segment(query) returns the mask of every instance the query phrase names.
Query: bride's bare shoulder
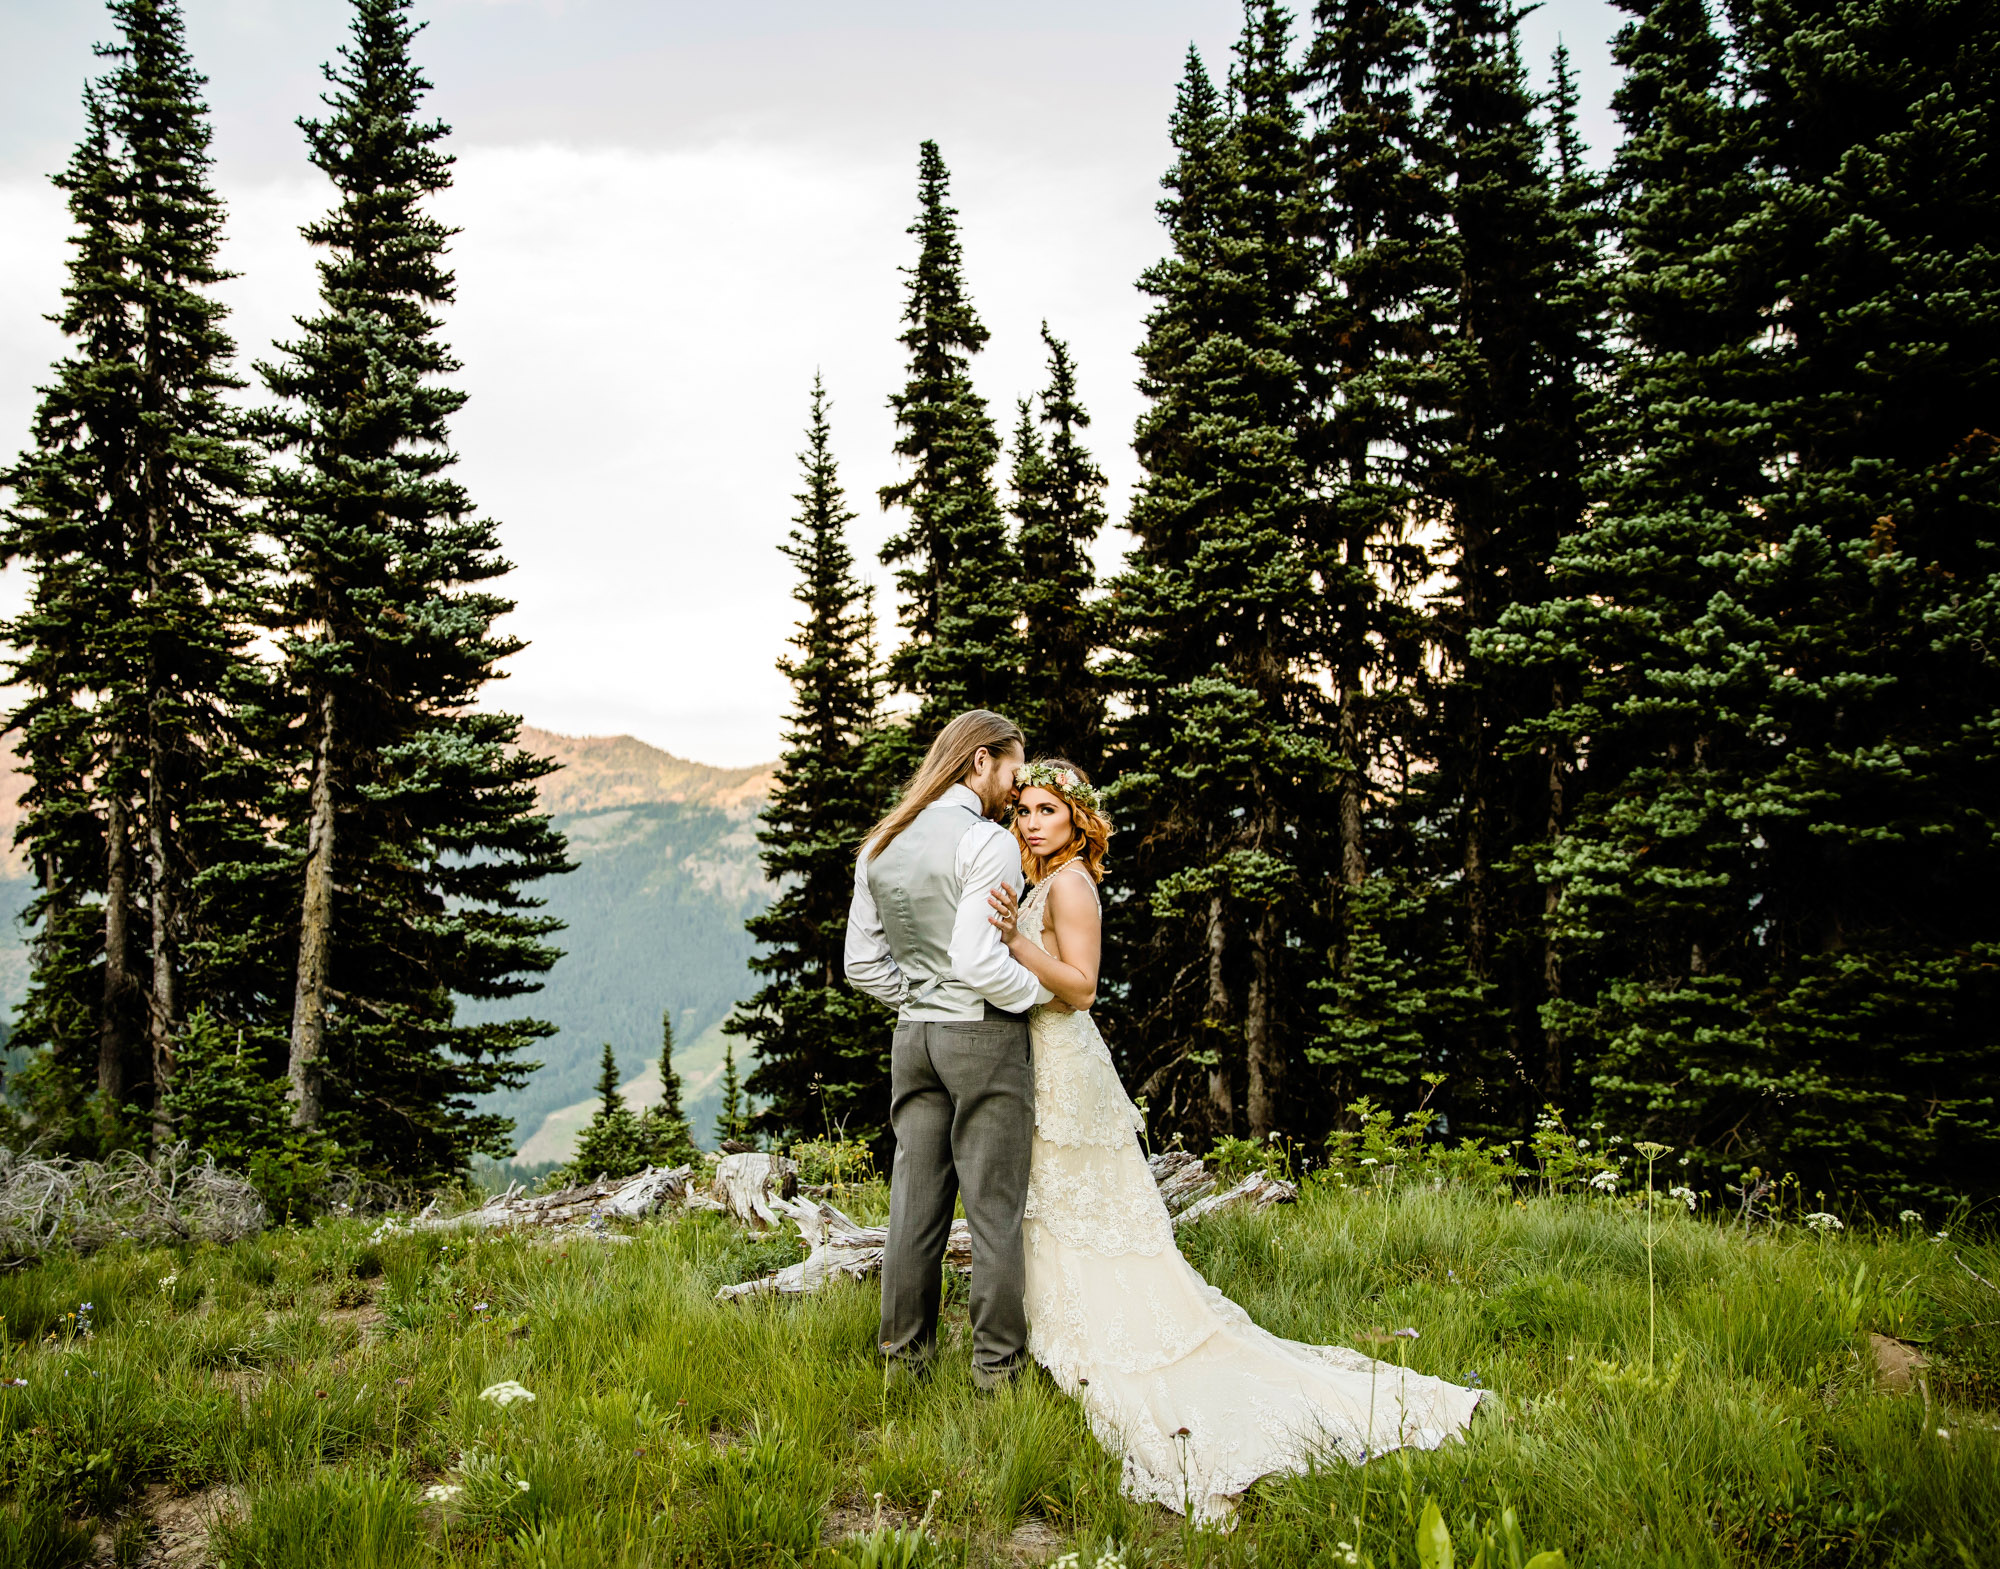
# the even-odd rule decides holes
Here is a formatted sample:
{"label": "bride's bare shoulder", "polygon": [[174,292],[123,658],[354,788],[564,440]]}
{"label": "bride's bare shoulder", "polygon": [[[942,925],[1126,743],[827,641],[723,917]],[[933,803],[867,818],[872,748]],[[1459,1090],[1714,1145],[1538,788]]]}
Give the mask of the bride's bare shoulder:
{"label": "bride's bare shoulder", "polygon": [[1099,900],[1095,883],[1086,870],[1073,864],[1062,869],[1050,879],[1048,898],[1058,917],[1096,917],[1099,907]]}

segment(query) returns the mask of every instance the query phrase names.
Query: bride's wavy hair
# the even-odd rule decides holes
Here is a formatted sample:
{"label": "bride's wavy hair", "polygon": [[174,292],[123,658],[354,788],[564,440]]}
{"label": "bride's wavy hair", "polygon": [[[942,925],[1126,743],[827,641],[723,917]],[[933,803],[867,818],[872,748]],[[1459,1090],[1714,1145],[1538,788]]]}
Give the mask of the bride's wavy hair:
{"label": "bride's wavy hair", "polygon": [[[1080,798],[1083,793],[1095,798],[1088,775],[1076,765],[1062,758],[1046,757],[1033,760],[1024,772],[1039,775],[1023,788],[1042,788],[1057,796],[1070,808],[1074,839],[1049,859],[1033,855],[1021,831],[1018,814],[1013,827],[1019,844],[1023,871],[1030,884],[1043,882],[1049,874],[1072,860],[1080,861],[1093,880],[1101,882],[1113,825],[1100,809]],[[1050,776],[1070,775],[1083,790],[1075,793],[1062,787],[1061,782],[1050,782]]]}

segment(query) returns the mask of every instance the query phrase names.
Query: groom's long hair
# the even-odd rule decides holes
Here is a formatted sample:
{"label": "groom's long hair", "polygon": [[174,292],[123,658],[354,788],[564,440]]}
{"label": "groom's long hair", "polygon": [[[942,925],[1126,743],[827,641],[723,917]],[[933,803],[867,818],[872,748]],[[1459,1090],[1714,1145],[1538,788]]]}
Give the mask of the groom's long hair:
{"label": "groom's long hair", "polygon": [[1015,745],[1026,749],[1023,733],[1013,722],[992,711],[977,709],[959,714],[941,730],[892,809],[871,830],[865,842],[865,854],[870,859],[882,852],[917,816],[971,770],[976,753],[983,748],[995,753]]}

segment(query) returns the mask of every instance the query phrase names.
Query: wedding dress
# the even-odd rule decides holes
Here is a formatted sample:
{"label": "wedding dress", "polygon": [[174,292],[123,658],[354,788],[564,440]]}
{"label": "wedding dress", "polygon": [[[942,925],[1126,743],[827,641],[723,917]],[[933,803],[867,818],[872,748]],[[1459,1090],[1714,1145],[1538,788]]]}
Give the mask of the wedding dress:
{"label": "wedding dress", "polygon": [[[1464,1431],[1481,1393],[1340,1348],[1286,1341],[1256,1326],[1242,1309],[1204,1281],[1178,1252],[1171,1221],[1137,1142],[1142,1124],[1090,1014],[1042,1006],[1030,1015],[1036,1123],[1024,1216],[1029,1353],[1080,1403],[1097,1438],[1122,1458],[1125,1492],[1214,1524],[1230,1519],[1236,1496],[1263,1475],[1294,1472],[1335,1456],[1357,1464],[1396,1446],[1431,1448]],[[1018,928],[1040,946],[1053,876],[1077,875],[1096,891],[1086,871],[1074,862],[1035,887],[1020,905]]]}

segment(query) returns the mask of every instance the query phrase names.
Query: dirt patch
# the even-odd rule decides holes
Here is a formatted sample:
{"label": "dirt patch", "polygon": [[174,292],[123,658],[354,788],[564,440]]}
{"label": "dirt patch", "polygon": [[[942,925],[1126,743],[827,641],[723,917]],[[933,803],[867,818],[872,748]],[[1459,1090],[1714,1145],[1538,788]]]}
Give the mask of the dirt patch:
{"label": "dirt patch", "polygon": [[822,1519],[822,1542],[830,1546],[870,1534],[878,1524],[899,1529],[914,1529],[920,1521],[916,1512],[882,1504],[878,1515],[875,1501],[857,1494],[828,1507]]}
{"label": "dirt patch", "polygon": [[1031,1517],[1020,1522],[1003,1543],[1003,1555],[1016,1564],[1042,1564],[1061,1551],[1063,1538],[1046,1521]]}
{"label": "dirt patch", "polygon": [[380,1307],[370,1301],[351,1307],[337,1307],[328,1309],[323,1316],[328,1322],[351,1325],[363,1336],[370,1334],[386,1321],[386,1315]]}
{"label": "dirt patch", "polygon": [[[209,1551],[210,1534],[219,1519],[242,1513],[245,1495],[234,1485],[220,1484],[189,1494],[177,1495],[158,1485],[149,1488],[135,1511],[146,1524],[146,1542],[136,1561],[140,1569],[207,1569],[213,1561]],[[113,1562],[108,1541],[101,1544],[100,1562],[107,1565]]]}

